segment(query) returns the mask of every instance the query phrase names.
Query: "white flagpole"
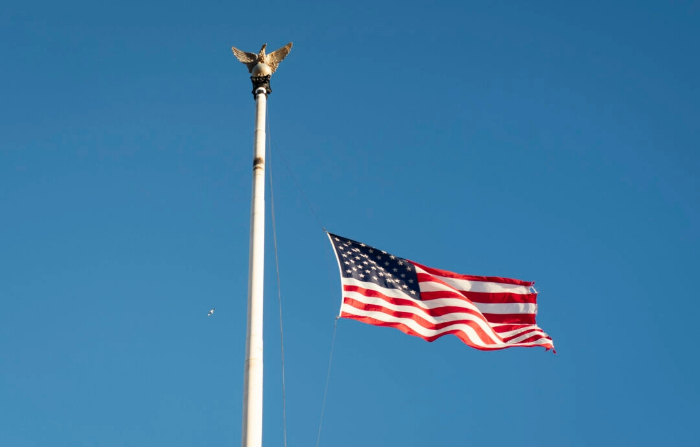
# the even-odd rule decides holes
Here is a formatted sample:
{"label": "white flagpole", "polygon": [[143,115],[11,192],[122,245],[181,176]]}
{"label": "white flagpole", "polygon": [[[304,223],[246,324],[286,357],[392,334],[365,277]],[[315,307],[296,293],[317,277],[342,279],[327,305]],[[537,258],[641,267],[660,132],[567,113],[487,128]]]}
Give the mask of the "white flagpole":
{"label": "white flagpole", "polygon": [[270,79],[279,64],[288,54],[292,46],[292,42],[266,56],[265,50],[268,44],[264,44],[258,54],[244,52],[232,46],[232,50],[237,59],[248,67],[253,85],[253,93],[256,103],[255,136],[253,167],[253,180],[251,212],[251,228],[249,252],[248,303],[247,322],[246,351],[244,373],[244,387],[242,429],[242,447],[262,447],[263,397],[263,325],[264,247],[265,215],[264,193],[266,104],[268,96],[271,92]]}
{"label": "white flagpole", "polygon": [[264,223],[265,211],[264,194],[266,102],[269,91],[269,82],[266,86],[256,82],[256,77],[253,77],[254,93],[256,104],[255,137],[251,215],[251,226],[249,260],[248,303],[246,349],[244,377],[244,394],[242,432],[242,447],[262,447],[263,391],[263,303],[264,267]]}

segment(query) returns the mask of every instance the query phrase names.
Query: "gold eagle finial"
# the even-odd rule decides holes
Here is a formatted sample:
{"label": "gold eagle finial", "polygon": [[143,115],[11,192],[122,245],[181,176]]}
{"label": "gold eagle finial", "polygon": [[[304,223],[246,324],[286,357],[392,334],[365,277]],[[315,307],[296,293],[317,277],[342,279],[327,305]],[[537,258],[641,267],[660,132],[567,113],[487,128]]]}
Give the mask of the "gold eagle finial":
{"label": "gold eagle finial", "polygon": [[289,53],[292,47],[292,41],[283,47],[268,54],[265,51],[267,44],[263,44],[259,54],[245,52],[234,47],[232,47],[233,54],[237,57],[238,60],[247,66],[250,73],[254,76],[265,76],[273,74],[276,70],[279,64]]}

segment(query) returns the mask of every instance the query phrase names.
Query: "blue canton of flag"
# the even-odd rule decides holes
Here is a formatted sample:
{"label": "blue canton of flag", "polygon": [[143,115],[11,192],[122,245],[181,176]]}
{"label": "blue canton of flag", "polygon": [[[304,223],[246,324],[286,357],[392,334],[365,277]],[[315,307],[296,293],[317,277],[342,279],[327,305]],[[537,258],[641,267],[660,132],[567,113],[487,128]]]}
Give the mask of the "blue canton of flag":
{"label": "blue canton of flag", "polygon": [[393,255],[365,244],[335,235],[329,234],[339,259],[341,273],[344,278],[354,278],[360,281],[373,283],[383,288],[401,290],[420,301],[420,294],[417,275],[415,267],[405,259]]}

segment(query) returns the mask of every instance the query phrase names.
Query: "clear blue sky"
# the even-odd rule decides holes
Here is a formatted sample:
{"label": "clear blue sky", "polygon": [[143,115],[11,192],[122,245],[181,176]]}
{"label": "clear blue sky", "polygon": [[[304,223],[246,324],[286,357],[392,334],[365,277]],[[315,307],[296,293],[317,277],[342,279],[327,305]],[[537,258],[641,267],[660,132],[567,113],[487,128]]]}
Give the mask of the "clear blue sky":
{"label": "clear blue sky", "polygon": [[[339,278],[329,244],[291,176],[298,180],[323,225],[332,231],[431,266],[468,274],[503,276],[536,281],[540,291],[538,323],[554,338],[558,355],[532,348],[481,353],[448,336],[430,344],[395,330],[340,320],[321,440],[321,446],[491,446],[692,445],[700,415],[696,334],[700,199],[700,64],[700,5],[696,2],[425,2],[126,2],[4,2],[0,15],[0,446],[235,446],[240,444],[254,107],[248,72],[231,54],[230,45],[256,52],[265,41],[273,50],[293,40],[294,48],[273,78],[269,117],[284,318],[289,447],[315,446],[334,321],[340,302]],[[268,220],[266,273],[264,446],[282,446],[281,373],[274,253]]]}

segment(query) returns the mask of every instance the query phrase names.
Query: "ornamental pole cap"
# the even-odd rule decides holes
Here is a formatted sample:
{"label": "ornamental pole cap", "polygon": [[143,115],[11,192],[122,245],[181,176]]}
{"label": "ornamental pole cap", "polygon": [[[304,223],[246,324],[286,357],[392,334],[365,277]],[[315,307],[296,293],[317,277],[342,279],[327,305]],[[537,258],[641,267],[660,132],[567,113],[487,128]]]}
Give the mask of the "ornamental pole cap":
{"label": "ornamental pole cap", "polygon": [[258,54],[245,52],[232,46],[233,53],[238,60],[247,66],[248,70],[254,77],[269,76],[275,72],[279,64],[289,53],[292,47],[292,41],[283,47],[268,54],[264,53],[268,44],[263,44],[261,49]]}

